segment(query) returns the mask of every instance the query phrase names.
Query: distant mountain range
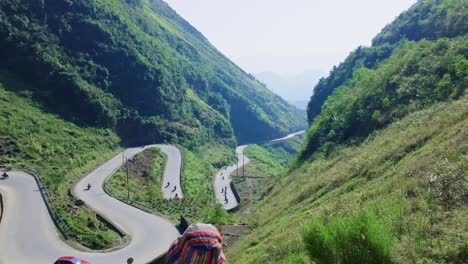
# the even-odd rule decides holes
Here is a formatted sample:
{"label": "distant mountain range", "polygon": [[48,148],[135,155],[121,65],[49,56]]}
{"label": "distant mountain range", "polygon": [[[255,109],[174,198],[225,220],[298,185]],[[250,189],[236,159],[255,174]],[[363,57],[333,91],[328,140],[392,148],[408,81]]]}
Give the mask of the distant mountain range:
{"label": "distant mountain range", "polygon": [[[341,63],[332,68],[328,77],[321,79],[315,87],[307,111],[310,124],[299,151],[284,176],[272,184],[266,197],[253,208],[249,217],[252,230],[229,249],[229,262],[247,264],[264,263],[468,263],[468,184],[468,0],[418,0],[414,5],[389,24],[374,38],[370,47],[358,47]],[[270,157],[274,158],[278,151],[272,149]],[[304,34],[311,33],[304,26]]]}
{"label": "distant mountain range", "polygon": [[289,103],[298,108],[302,110],[307,110],[307,108],[309,101],[307,100],[300,100],[298,101],[289,101]]}
{"label": "distant mountain range", "polygon": [[317,84],[319,79],[325,75],[322,71],[316,70],[309,70],[295,75],[283,75],[270,71],[265,71],[260,73],[254,74],[259,81],[265,84],[267,88],[295,106],[305,110],[308,102],[312,94],[313,88]]}

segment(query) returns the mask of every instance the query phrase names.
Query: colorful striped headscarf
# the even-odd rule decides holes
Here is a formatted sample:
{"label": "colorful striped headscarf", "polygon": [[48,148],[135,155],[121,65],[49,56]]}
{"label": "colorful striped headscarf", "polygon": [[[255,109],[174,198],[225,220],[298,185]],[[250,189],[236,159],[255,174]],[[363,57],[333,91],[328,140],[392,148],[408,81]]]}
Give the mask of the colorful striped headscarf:
{"label": "colorful striped headscarf", "polygon": [[166,259],[168,264],[228,264],[222,250],[222,238],[218,230],[212,224],[191,224],[181,237],[174,241],[171,245]]}

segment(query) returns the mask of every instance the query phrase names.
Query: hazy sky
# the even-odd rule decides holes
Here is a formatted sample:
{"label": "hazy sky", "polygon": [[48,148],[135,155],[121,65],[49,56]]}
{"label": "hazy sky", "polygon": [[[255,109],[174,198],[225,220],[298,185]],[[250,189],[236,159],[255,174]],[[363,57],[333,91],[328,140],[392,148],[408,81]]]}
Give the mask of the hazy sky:
{"label": "hazy sky", "polygon": [[327,73],[332,67],[342,61],[348,53],[360,45],[370,45],[372,38],[387,24],[403,11],[410,7],[417,0],[165,0],[174,9],[208,38],[211,43],[227,56],[251,74],[269,70],[282,74],[294,74],[309,70],[319,70]]}

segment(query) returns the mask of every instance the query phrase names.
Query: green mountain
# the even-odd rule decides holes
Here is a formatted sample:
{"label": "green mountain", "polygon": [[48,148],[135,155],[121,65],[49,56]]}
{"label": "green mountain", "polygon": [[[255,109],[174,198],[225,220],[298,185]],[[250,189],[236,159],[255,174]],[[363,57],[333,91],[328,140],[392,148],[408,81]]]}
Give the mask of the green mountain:
{"label": "green mountain", "polygon": [[465,93],[467,86],[467,67],[466,62],[467,52],[468,12],[466,12],[468,1],[448,0],[442,1],[422,0],[401,15],[374,38],[372,47],[366,48],[360,47],[349,55],[343,63],[333,69],[329,77],[321,80],[315,88],[308,107],[308,115],[311,125],[307,137],[307,144],[299,159],[306,159],[319,149],[332,149],[337,144],[348,143],[365,138],[373,131],[383,127],[413,111],[424,108],[433,103],[458,99]]}
{"label": "green mountain", "polygon": [[128,144],[139,144],[164,141],[177,142],[190,147],[212,142],[234,145],[236,140],[242,142],[275,137],[303,128],[306,122],[303,113],[269,91],[216,50],[197,30],[179,16],[162,0],[66,0],[52,1],[36,0],[28,1],[6,0],[0,2],[0,70],[33,84],[33,98],[47,106],[48,110],[81,126],[91,126],[114,129]]}
{"label": "green mountain", "polygon": [[[211,186],[211,177],[218,167],[231,163],[234,158],[232,146],[240,142],[262,140],[302,129],[306,126],[305,113],[292,107],[222,55],[194,28],[179,16],[163,1],[97,0],[1,0],[0,5],[0,129],[0,168],[9,167],[32,171],[41,176],[52,196],[52,202],[73,234],[72,239],[92,249],[110,248],[121,243],[119,236],[94,213],[69,195],[69,189],[78,179],[122,150],[123,145],[131,145],[164,142],[179,143],[184,154],[183,186],[187,198],[176,202],[176,207],[194,211],[200,222],[210,216],[214,198],[205,190]],[[135,188],[136,197],[144,195]]]}
{"label": "green mountain", "polygon": [[348,83],[353,76],[355,70],[361,68],[375,69],[381,61],[388,59],[403,43],[410,41],[418,41],[424,39],[431,40],[435,40],[439,38],[450,38],[464,35],[468,30],[468,13],[466,12],[467,0],[447,0],[441,1],[425,0],[421,0],[407,11],[403,13],[393,22],[388,25],[373,39],[371,47],[359,47],[354,51],[339,65],[334,67],[327,78],[322,78],[314,89],[314,92],[308,106],[308,117],[310,124],[321,111],[326,99],[330,95],[339,87]]}
{"label": "green mountain", "polygon": [[48,113],[46,109],[34,99],[31,91],[33,87],[10,76],[0,73],[0,171],[9,166],[33,172],[42,178],[53,198],[52,202],[71,231],[79,235],[73,239],[89,247],[99,249],[111,247],[119,243],[119,235],[108,227],[92,210],[85,206],[80,206],[76,199],[69,195],[69,190],[74,183],[88,172],[94,169],[121,151],[120,139],[112,130],[108,129],[89,127],[84,128],[63,119],[54,114]]}
{"label": "green mountain", "polygon": [[465,263],[468,258],[468,92],[468,0],[421,0],[390,24],[374,39],[372,48],[360,47],[316,86],[308,110],[310,126],[306,134],[302,151],[293,163],[287,176],[281,177],[269,194],[247,219],[253,230],[227,251],[230,263]]}

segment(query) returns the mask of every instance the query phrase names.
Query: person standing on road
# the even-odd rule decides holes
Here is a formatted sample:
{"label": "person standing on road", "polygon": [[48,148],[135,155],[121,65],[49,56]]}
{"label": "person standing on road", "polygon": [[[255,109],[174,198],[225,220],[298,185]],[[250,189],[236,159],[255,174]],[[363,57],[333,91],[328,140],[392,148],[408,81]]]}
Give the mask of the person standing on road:
{"label": "person standing on road", "polygon": [[88,192],[91,188],[91,184],[89,183],[88,183],[87,188]]}
{"label": "person standing on road", "polygon": [[167,188],[170,186],[170,182],[167,182],[167,185],[164,187]]}
{"label": "person standing on road", "polygon": [[177,187],[178,186],[174,186],[174,190],[173,188],[172,192],[175,192]]}

